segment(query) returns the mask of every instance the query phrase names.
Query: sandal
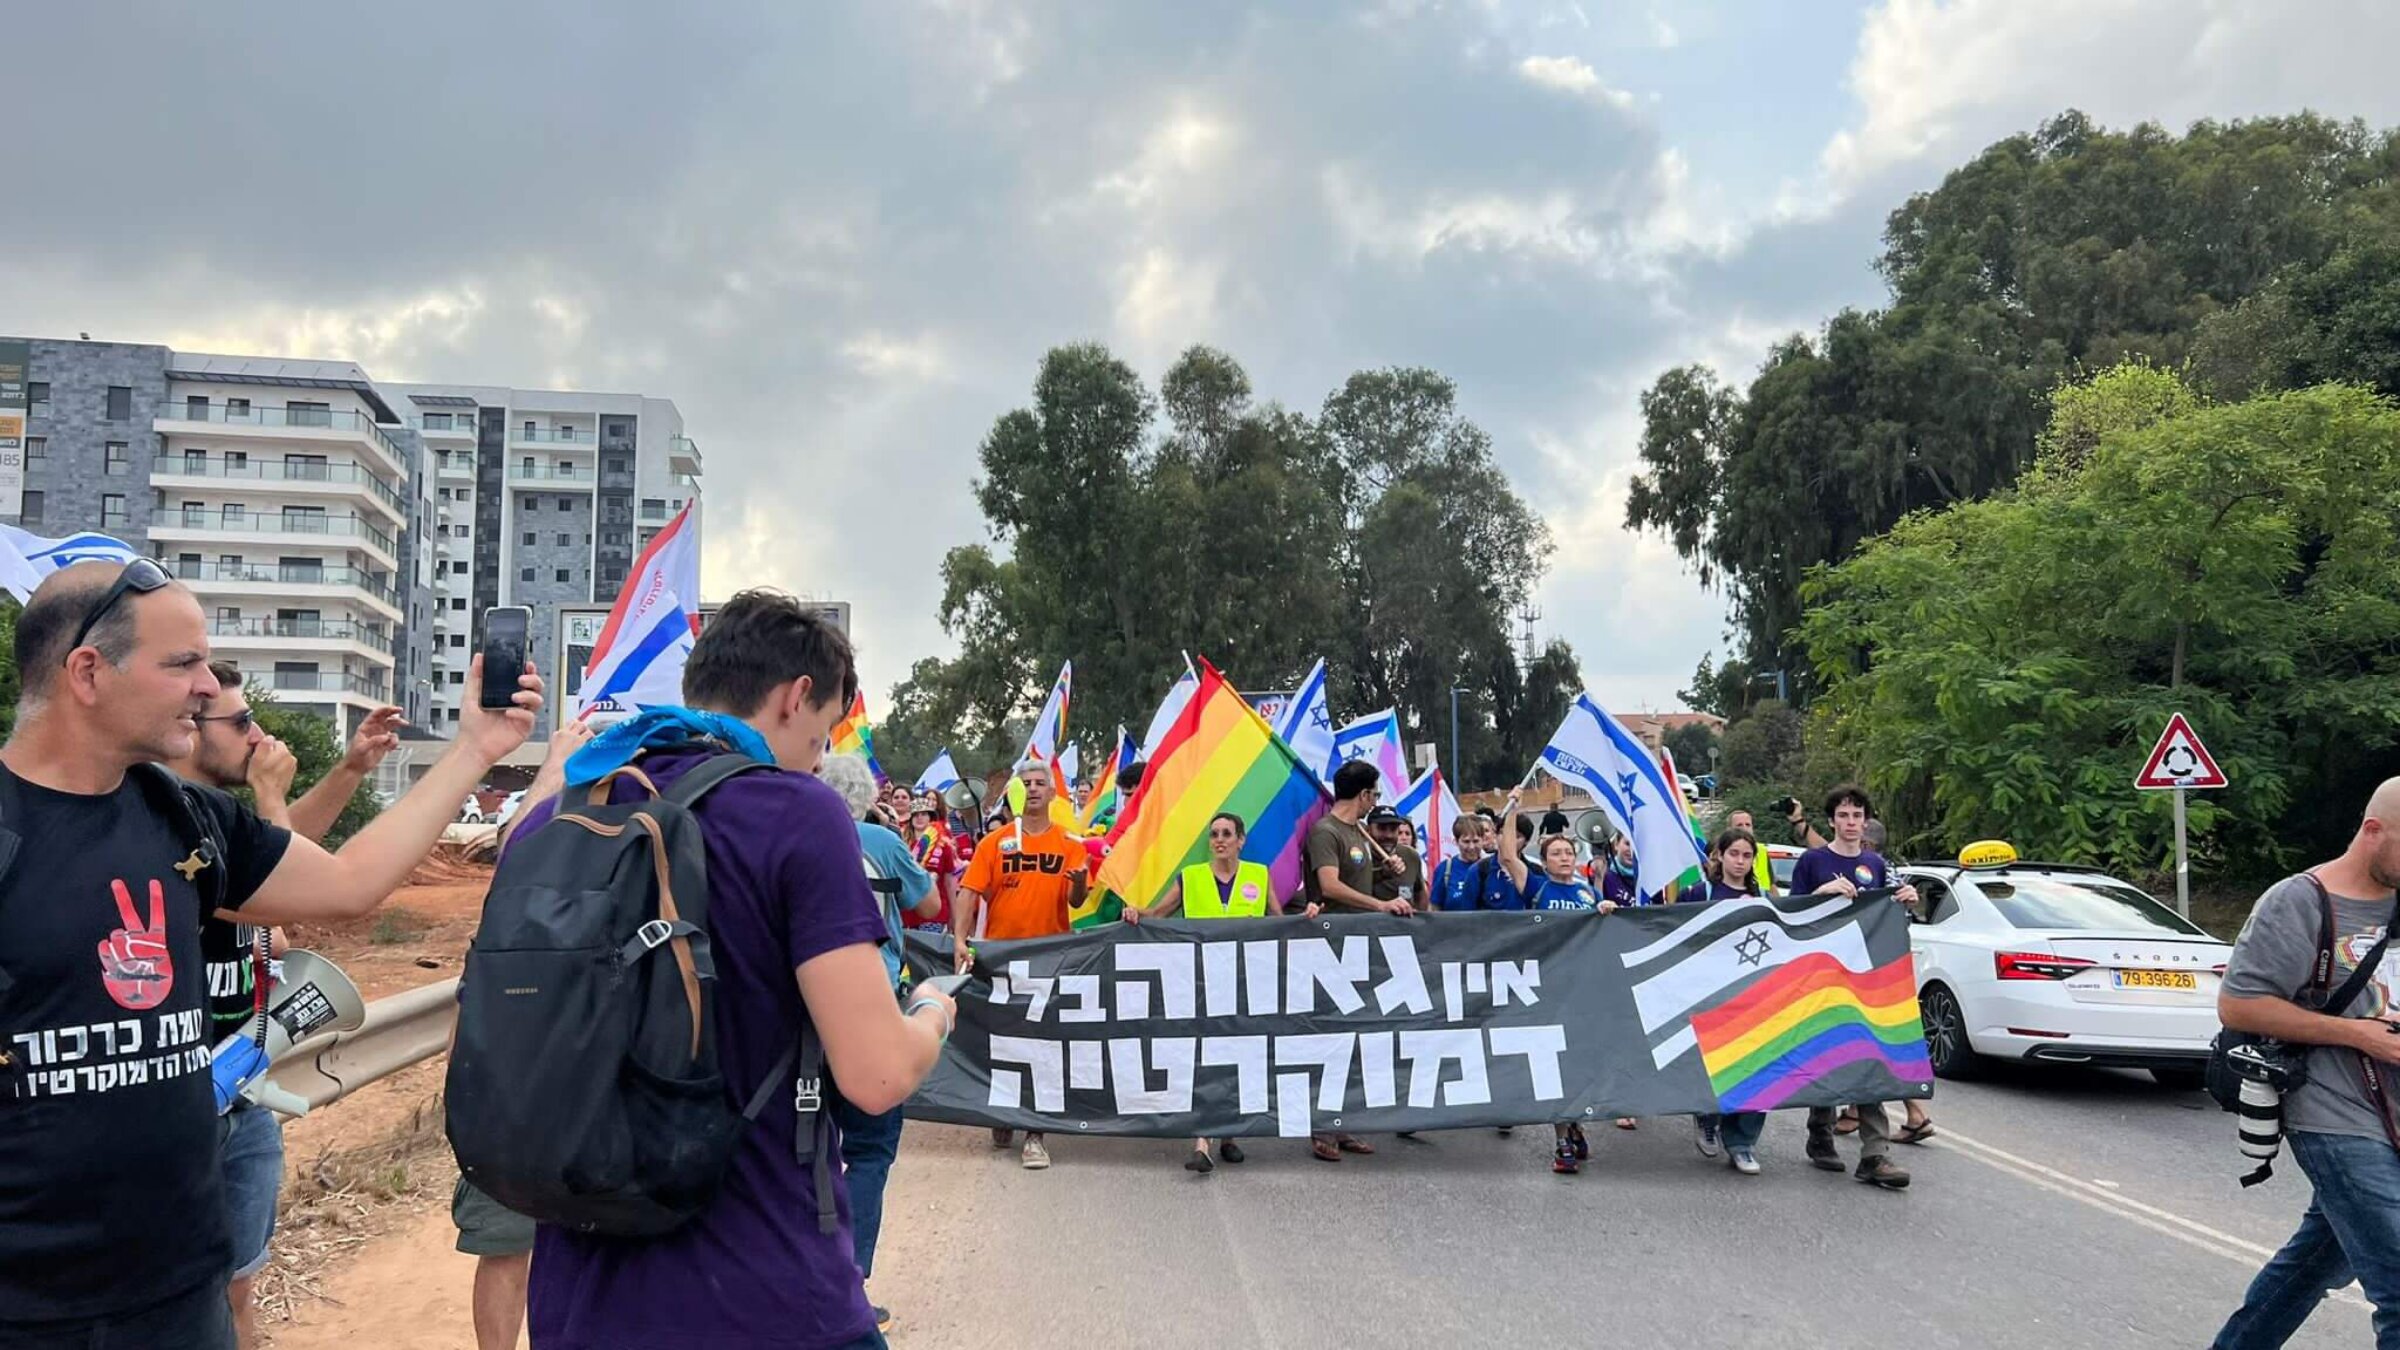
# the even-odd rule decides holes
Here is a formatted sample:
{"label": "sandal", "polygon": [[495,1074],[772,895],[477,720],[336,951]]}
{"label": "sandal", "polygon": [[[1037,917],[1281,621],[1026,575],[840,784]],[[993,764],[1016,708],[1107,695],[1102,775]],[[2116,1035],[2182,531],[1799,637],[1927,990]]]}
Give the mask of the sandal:
{"label": "sandal", "polygon": [[1335,1144],[1322,1139],[1312,1139],[1311,1145],[1312,1156],[1321,1161],[1336,1163],[1342,1161],[1341,1152]]}
{"label": "sandal", "polygon": [[1340,1152],[1369,1155],[1376,1151],[1373,1146],[1357,1138],[1345,1134],[1336,1136],[1336,1142]]}
{"label": "sandal", "polygon": [[1854,1108],[1844,1108],[1838,1116],[1833,1128],[1836,1134],[1845,1135],[1855,1133],[1859,1127],[1859,1120]]}
{"label": "sandal", "polygon": [[1639,1127],[1636,1118],[1625,1117],[1627,1118],[1618,1118],[1613,1122],[1616,1128],[1627,1131],[1634,1131]]}
{"label": "sandal", "polygon": [[1921,1144],[1936,1133],[1933,1122],[1929,1118],[1918,1124],[1906,1125],[1892,1134],[1893,1142],[1905,1144]]}

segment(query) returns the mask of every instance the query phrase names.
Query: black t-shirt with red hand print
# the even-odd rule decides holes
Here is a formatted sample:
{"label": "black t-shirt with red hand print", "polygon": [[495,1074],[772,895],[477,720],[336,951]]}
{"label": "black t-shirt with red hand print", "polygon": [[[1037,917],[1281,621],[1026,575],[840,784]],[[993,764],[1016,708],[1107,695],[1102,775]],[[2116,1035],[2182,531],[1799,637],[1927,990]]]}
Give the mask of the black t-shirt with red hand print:
{"label": "black t-shirt with red hand print", "polygon": [[[175,865],[189,862],[189,848],[148,792],[130,778],[115,793],[93,796],[57,792],[17,778],[10,775],[17,809],[6,823],[24,842],[0,889],[0,967],[14,983],[0,1000],[0,1039],[14,1062],[0,1072],[0,1325],[102,1317],[132,1312],[228,1275],[231,1265],[208,1056],[211,1046],[199,887]],[[281,859],[290,838],[219,791],[197,792],[226,846],[226,905],[245,903]]]}

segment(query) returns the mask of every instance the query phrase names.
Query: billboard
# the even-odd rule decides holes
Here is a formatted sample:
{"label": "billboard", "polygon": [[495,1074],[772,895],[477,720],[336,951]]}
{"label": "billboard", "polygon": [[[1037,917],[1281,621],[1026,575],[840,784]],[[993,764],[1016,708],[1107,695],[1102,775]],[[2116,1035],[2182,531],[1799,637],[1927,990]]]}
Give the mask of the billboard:
{"label": "billboard", "polygon": [[0,515],[14,520],[22,514],[25,473],[25,443],[28,433],[30,343],[22,340],[0,341]]}

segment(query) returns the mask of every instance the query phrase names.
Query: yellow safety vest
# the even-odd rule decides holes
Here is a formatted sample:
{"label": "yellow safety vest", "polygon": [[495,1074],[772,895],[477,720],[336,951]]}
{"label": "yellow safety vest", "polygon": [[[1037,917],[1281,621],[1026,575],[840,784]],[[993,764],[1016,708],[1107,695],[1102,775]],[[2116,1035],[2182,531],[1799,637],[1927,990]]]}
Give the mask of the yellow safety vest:
{"label": "yellow safety vest", "polygon": [[1263,864],[1242,860],[1238,865],[1229,897],[1221,898],[1218,881],[1210,865],[1203,863],[1186,867],[1180,874],[1182,889],[1182,914],[1189,919],[1251,918],[1267,916],[1273,884],[1269,869]]}

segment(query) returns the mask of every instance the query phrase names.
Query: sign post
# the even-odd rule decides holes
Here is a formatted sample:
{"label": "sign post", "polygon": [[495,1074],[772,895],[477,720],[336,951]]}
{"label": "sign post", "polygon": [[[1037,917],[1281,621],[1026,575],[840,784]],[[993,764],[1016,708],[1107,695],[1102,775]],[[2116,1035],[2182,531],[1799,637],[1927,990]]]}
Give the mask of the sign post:
{"label": "sign post", "polygon": [[2226,776],[2181,712],[2173,714],[2137,778],[2136,789],[2172,791],[2176,860],[2177,913],[2189,917],[2189,871],[2186,838],[2186,791],[2194,789],[2220,789],[2229,785]]}

